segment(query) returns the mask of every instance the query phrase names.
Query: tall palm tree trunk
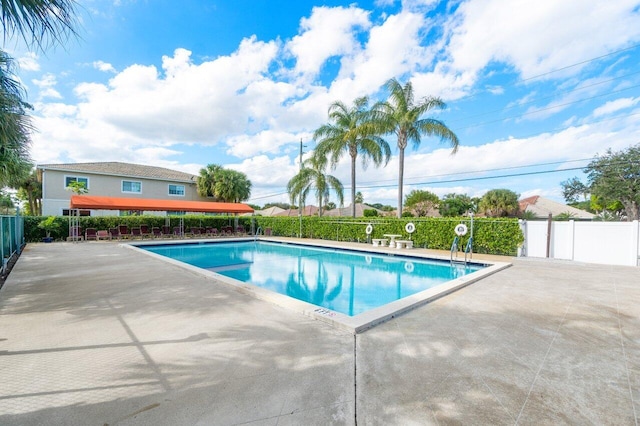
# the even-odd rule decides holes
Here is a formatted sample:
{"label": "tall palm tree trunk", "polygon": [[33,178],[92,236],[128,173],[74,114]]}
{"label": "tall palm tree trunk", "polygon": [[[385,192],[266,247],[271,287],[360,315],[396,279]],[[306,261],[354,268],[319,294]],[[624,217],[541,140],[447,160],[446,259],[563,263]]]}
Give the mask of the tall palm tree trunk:
{"label": "tall palm tree trunk", "polygon": [[398,186],[398,204],[397,217],[400,218],[402,217],[403,197],[403,184],[404,162],[404,148],[400,147],[399,150],[399,163]]}
{"label": "tall palm tree trunk", "polygon": [[351,159],[351,195],[352,199],[351,212],[351,216],[355,218],[356,216],[355,198],[356,196],[356,156],[352,154]]}

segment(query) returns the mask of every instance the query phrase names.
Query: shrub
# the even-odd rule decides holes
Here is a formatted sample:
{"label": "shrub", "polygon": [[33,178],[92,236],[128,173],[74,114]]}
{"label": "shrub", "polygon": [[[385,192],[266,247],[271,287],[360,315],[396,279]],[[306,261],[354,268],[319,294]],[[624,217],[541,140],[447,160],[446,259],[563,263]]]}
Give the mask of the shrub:
{"label": "shrub", "polygon": [[374,209],[364,209],[363,212],[363,216],[366,217],[378,217],[378,211]]}

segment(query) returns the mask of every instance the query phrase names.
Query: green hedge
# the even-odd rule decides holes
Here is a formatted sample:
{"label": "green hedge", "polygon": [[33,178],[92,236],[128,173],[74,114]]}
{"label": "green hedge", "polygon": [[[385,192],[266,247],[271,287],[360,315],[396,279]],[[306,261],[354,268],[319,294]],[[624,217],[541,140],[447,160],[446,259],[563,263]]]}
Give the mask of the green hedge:
{"label": "green hedge", "polygon": [[[405,239],[409,239],[409,235],[405,230],[405,225],[412,221],[417,228],[411,237],[416,247],[449,250],[455,236],[454,227],[460,223],[465,223],[470,229],[470,218],[354,218],[316,217],[302,217],[302,237],[307,238],[315,238],[329,240],[361,242],[368,241],[365,229],[368,223],[373,225],[372,238],[383,238],[383,234],[400,234]],[[517,249],[524,241],[517,219],[474,218],[474,252],[487,254],[516,255]],[[151,227],[165,225],[166,216],[130,216],[80,217],[80,224],[82,228],[108,229],[122,224],[131,227],[145,224]],[[298,237],[300,230],[300,221],[298,217],[269,217],[255,216],[255,228],[270,228],[274,236]],[[219,228],[234,224],[235,216],[182,215],[186,228],[194,226]],[[36,226],[44,217],[27,217],[25,219],[25,237],[28,242],[41,241],[46,232]],[[57,217],[61,224],[61,231],[51,235],[56,240],[65,240],[68,235],[68,217]],[[240,225],[250,231],[252,218],[248,216],[239,216],[238,220]],[[170,226],[178,226],[181,216],[169,216]],[[459,246],[464,248],[469,238],[469,234],[461,238]]]}
{"label": "green hedge", "polygon": [[[470,218],[462,218],[336,218],[302,217],[302,236],[306,238],[315,238],[331,240],[361,242],[367,241],[366,227],[369,223],[373,225],[373,230],[371,238],[383,238],[383,234],[400,234],[405,239],[409,239],[409,234],[405,230],[405,225],[410,222],[415,224],[416,229],[411,237],[416,247],[449,250],[456,235],[454,229],[457,224],[464,223],[470,228]],[[516,219],[474,218],[474,252],[478,253],[508,255],[516,255],[518,247],[525,241]],[[300,221],[298,217],[258,217],[256,219],[256,227],[271,228],[273,235],[282,236],[297,237],[300,232]],[[470,235],[468,234],[460,239],[459,247],[464,248]]]}

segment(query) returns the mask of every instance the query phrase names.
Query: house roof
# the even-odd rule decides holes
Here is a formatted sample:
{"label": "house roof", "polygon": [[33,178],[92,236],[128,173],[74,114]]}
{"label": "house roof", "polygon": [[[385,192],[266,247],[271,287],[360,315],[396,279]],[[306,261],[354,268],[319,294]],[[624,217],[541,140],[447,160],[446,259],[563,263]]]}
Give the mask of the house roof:
{"label": "house roof", "polygon": [[[323,209],[323,216],[330,217],[351,217],[351,205],[346,207],[337,208],[330,210]],[[356,203],[356,217],[364,217],[364,210],[369,209],[377,210],[380,214],[384,212],[366,204]],[[305,216],[311,216],[318,215],[318,207],[313,205],[308,205],[303,208],[302,215]],[[298,216],[299,209],[281,210],[281,211],[271,214],[271,216]]]}
{"label": "house roof", "polygon": [[[335,217],[351,217],[351,204],[350,206],[337,208],[330,210],[325,210],[323,213],[324,216]],[[364,210],[370,209],[375,210],[382,216],[382,211],[375,208],[366,204],[360,203],[356,203],[356,212],[355,217],[364,217]]]}
{"label": "house roof", "polygon": [[256,210],[255,213],[256,215],[260,215],[269,217],[285,211],[285,209],[283,209],[277,206],[273,206],[266,209],[260,210]]}
{"label": "house roof", "polygon": [[545,218],[551,213],[552,216],[556,216],[561,214],[566,213],[577,219],[593,219],[595,215],[586,211],[579,209],[539,196],[532,196],[519,201],[520,212],[529,211],[541,218]]}
{"label": "house roof", "polygon": [[[303,208],[302,212],[302,216],[313,216],[318,214],[318,207],[312,205],[308,205]],[[275,216],[298,216],[300,210],[296,209],[290,209],[288,210],[284,210],[281,212],[272,215]]]}
{"label": "house roof", "polygon": [[162,180],[192,182],[196,182],[196,176],[188,173],[183,172],[160,167],[118,162],[94,162],[90,163],[45,164],[36,166],[40,170],[56,170],[68,172],[76,172],[127,177],[145,178]]}
{"label": "house roof", "polygon": [[251,213],[254,211],[250,206],[240,203],[227,203],[200,201],[165,200],[157,199],[127,198],[81,195],[73,195],[70,200],[70,209],[118,210],[164,211],[206,212],[217,213]]}

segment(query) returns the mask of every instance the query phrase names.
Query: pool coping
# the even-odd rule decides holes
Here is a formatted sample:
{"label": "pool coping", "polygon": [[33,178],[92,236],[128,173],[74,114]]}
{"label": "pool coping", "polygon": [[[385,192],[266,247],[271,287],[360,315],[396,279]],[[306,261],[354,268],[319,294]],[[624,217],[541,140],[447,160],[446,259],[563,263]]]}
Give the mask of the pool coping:
{"label": "pool coping", "polygon": [[331,241],[312,241],[271,238],[267,237],[237,237],[231,238],[165,240],[129,241],[120,245],[198,274],[209,277],[228,286],[237,291],[313,318],[330,324],[337,328],[357,334],[395,317],[438,299],[511,266],[511,263],[486,260],[469,262],[488,266],[480,270],[455,279],[354,316],[350,316],[262,288],[195,266],[138,248],[139,246],[156,245],[198,244],[249,241],[265,241],[293,245],[299,245],[349,250],[367,253],[398,256],[422,259],[451,260],[445,257],[406,249],[400,251],[389,247],[376,247],[365,245],[361,248],[347,247]]}

